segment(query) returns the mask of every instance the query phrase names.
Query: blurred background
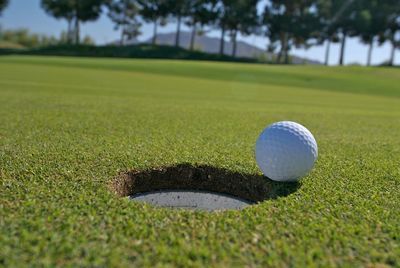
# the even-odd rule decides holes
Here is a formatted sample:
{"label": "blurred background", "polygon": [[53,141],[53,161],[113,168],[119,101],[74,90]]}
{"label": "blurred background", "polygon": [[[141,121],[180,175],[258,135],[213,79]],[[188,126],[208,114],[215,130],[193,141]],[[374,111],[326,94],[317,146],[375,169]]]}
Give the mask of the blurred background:
{"label": "blurred background", "polygon": [[[0,53],[27,53],[31,52],[53,54],[86,55],[88,50],[78,46],[94,46],[107,49],[107,52],[96,49],[98,56],[147,57],[143,44],[154,46],[165,45],[181,49],[172,51],[163,48],[151,57],[180,58],[197,58],[208,59],[207,54],[214,54],[209,59],[218,59],[217,55],[226,55],[219,59],[238,59],[261,62],[276,63],[346,65],[400,65],[400,58],[397,54],[400,47],[400,0],[296,0],[290,1],[278,0],[80,0],[0,0]],[[206,53],[207,55],[188,56],[191,51]],[[42,49],[47,47],[52,47],[51,52]],[[125,47],[124,52],[118,52],[121,47]],[[128,51],[127,46],[135,53]],[[64,49],[54,49],[60,46]]]}

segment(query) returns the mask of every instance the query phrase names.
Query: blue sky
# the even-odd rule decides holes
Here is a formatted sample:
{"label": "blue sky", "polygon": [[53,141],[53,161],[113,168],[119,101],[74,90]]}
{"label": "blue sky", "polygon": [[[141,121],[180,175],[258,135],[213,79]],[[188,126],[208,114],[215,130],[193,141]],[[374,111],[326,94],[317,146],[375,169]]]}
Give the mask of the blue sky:
{"label": "blue sky", "polygon": [[[5,29],[28,28],[34,32],[58,36],[60,32],[66,29],[67,25],[65,21],[55,19],[47,15],[40,7],[40,0],[10,0],[10,4],[0,18],[0,25]],[[98,21],[94,22],[86,23],[82,25],[82,35],[90,35],[98,44],[102,44],[117,40],[119,37],[119,32],[114,30],[113,24],[104,14]],[[363,45],[356,39],[349,39],[346,49],[345,60],[345,64],[354,63],[365,64],[367,55],[367,47]],[[324,58],[325,46],[317,46],[307,50],[301,49],[292,50],[292,53],[299,56],[322,61]],[[389,44],[384,44],[383,46],[374,48],[373,59],[373,64],[381,63],[389,58],[391,48]],[[265,38],[253,36],[241,37],[240,39],[264,49],[269,41]],[[330,62],[331,66],[337,64],[339,51],[339,45],[332,45],[331,49]],[[143,40],[149,38],[152,33],[152,25],[145,25],[142,29],[143,35],[138,39]],[[175,25],[171,22],[169,25],[160,29],[160,32],[171,32],[175,30]],[[395,63],[400,65],[400,52],[396,51]],[[215,36],[219,36],[219,31],[213,31],[208,35]],[[184,26],[182,30],[188,30]]]}

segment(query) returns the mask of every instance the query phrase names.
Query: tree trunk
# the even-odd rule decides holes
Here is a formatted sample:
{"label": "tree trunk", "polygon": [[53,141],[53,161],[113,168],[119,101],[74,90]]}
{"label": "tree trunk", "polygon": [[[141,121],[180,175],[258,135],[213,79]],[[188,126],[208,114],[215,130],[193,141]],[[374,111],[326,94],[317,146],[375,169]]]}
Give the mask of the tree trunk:
{"label": "tree trunk", "polygon": [[126,30],[127,24],[126,26],[126,21],[127,15],[126,10],[123,10],[123,16],[121,28],[121,33],[120,46],[123,46],[125,42],[124,37],[125,39]]}
{"label": "tree trunk", "polygon": [[79,16],[79,1],[75,1],[75,33],[75,43],[77,46],[80,42],[80,25]]}
{"label": "tree trunk", "polygon": [[394,34],[395,36],[394,32],[391,40],[392,46],[392,48],[391,53],[389,61],[389,66],[394,66],[395,51],[396,49],[395,42],[395,38]]}
{"label": "tree trunk", "polygon": [[196,24],[194,24],[192,30],[190,44],[190,50],[192,51],[194,50],[195,38],[197,31],[197,29]]}
{"label": "tree trunk", "polygon": [[373,49],[373,38],[370,40],[369,47],[367,61],[367,66],[371,66],[372,53]]}
{"label": "tree trunk", "polygon": [[276,63],[279,64],[281,63],[281,60],[283,55],[286,48],[285,37],[286,33],[281,33],[280,35],[280,39],[281,47],[277,57]]}
{"label": "tree trunk", "polygon": [[71,44],[72,42],[72,20],[73,19],[69,18],[67,20],[68,25],[67,32],[67,44]]}
{"label": "tree trunk", "polygon": [[340,54],[339,65],[341,65],[341,67],[344,63],[344,57],[346,42],[347,33],[345,32],[344,31],[343,36],[341,42],[341,49]]}
{"label": "tree trunk", "polygon": [[325,56],[325,66],[328,66],[329,62],[330,48],[331,44],[331,40],[329,37],[327,41],[328,42],[327,44]]}
{"label": "tree trunk", "polygon": [[222,26],[221,33],[220,48],[219,54],[222,55],[224,54],[224,49],[225,41],[224,43],[225,30],[225,26]]}
{"label": "tree trunk", "polygon": [[176,36],[175,45],[177,47],[179,47],[180,43],[180,36],[181,20],[181,16],[180,14],[178,15],[177,28]]}
{"label": "tree trunk", "polygon": [[285,64],[289,64],[289,58],[288,51],[289,53],[288,42],[288,33],[285,33],[284,36],[284,50],[283,50],[285,58]]}
{"label": "tree trunk", "polygon": [[281,42],[281,47],[279,52],[277,56],[276,63],[279,64],[281,63],[281,61],[284,51],[285,47],[284,49],[283,38]]}
{"label": "tree trunk", "polygon": [[282,49],[281,49],[278,54],[276,59],[276,63],[279,64],[281,60],[282,54]]}
{"label": "tree trunk", "polygon": [[236,57],[237,47],[237,31],[235,30],[232,37],[232,55],[230,56],[235,57]]}
{"label": "tree trunk", "polygon": [[78,17],[76,17],[75,20],[75,43],[77,46],[80,42],[80,23]]}
{"label": "tree trunk", "polygon": [[152,41],[152,45],[156,45],[157,39],[157,29],[158,23],[156,18],[154,21],[153,36]]}
{"label": "tree trunk", "polygon": [[125,26],[122,26],[121,33],[120,46],[123,46],[124,44],[125,30]]}
{"label": "tree trunk", "polygon": [[289,50],[290,49],[286,48],[285,53],[285,64],[289,64]]}
{"label": "tree trunk", "polygon": [[395,45],[392,46],[391,54],[389,62],[389,66],[394,66],[395,49]]}

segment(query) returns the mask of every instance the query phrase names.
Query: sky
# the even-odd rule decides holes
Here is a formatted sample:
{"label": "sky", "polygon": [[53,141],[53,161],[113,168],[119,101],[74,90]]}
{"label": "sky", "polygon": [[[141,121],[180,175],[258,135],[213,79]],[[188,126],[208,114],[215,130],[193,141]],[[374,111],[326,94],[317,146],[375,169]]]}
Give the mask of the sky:
{"label": "sky", "polygon": [[[3,12],[0,18],[0,24],[3,29],[10,29],[27,28],[32,32],[50,35],[59,36],[61,32],[66,30],[67,26],[66,21],[61,20],[57,20],[47,15],[40,6],[40,0],[10,0],[10,4]],[[100,19],[94,22],[86,23],[82,25],[82,36],[88,35],[94,39],[97,44],[106,44],[118,40],[120,33],[114,29],[114,26],[105,13]],[[350,38],[347,43],[345,55],[345,64],[365,64],[367,56],[368,47],[364,45],[355,38]],[[316,60],[323,61],[325,56],[325,45],[313,47],[307,50],[303,49],[293,49],[291,53],[298,56]],[[386,43],[380,47],[375,47],[373,52],[372,61],[373,64],[378,64],[389,59],[391,48],[390,44]],[[258,36],[239,37],[239,39],[248,43],[264,49],[267,47],[268,41],[266,38]],[[338,44],[332,44],[329,62],[330,65],[336,65],[338,61],[339,53],[340,48]],[[142,28],[143,35],[138,40],[145,40],[151,37],[152,33],[152,25],[145,24]],[[174,32],[176,27],[173,23],[169,23],[166,27],[160,28],[160,32]],[[400,65],[400,53],[397,49],[395,57],[395,63]],[[218,30],[213,30],[208,35],[218,37],[220,33]],[[184,26],[182,30],[190,30]]]}

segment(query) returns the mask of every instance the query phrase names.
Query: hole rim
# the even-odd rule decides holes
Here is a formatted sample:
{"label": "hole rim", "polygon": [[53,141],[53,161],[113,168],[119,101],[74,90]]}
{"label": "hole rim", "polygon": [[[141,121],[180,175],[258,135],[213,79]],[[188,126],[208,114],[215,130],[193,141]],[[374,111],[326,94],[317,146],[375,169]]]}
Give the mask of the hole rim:
{"label": "hole rim", "polygon": [[146,194],[154,192],[167,191],[200,191],[224,195],[243,200],[253,205],[269,199],[274,199],[287,196],[297,191],[300,187],[300,182],[275,182],[264,176],[259,174],[242,173],[224,168],[201,164],[182,163],[169,166],[165,166],[143,169],[134,169],[129,171],[121,172],[111,181],[109,187],[118,197],[128,197],[140,194]]}

